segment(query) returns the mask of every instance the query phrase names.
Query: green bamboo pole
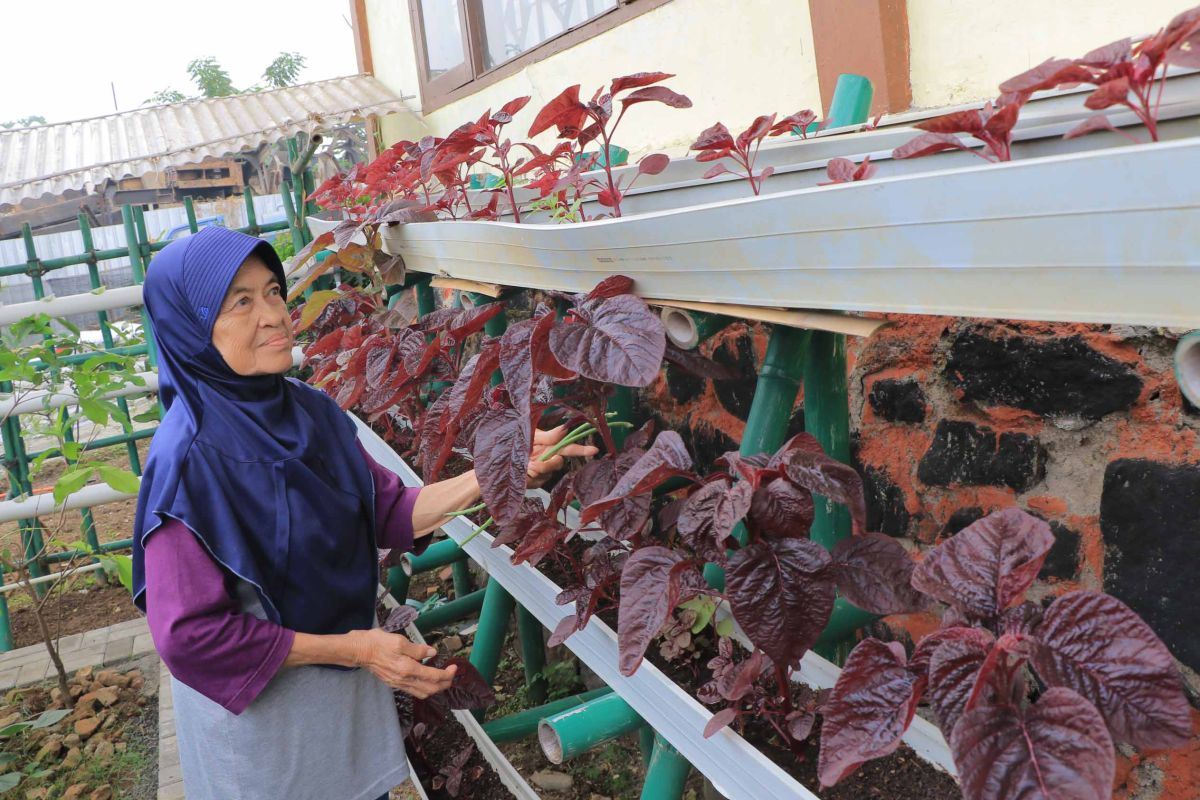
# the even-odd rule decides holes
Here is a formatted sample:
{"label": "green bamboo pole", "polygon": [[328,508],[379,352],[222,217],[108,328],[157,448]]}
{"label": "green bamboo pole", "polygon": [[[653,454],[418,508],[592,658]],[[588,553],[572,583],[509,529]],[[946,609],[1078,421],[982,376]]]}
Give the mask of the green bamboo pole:
{"label": "green bamboo pole", "polygon": [[656,733],[653,740],[653,750],[644,780],[641,800],[679,800],[682,796],[686,782],[691,770],[691,764],[668,742],[660,735]]}
{"label": "green bamboo pole", "polygon": [[289,182],[283,182],[281,189],[281,194],[285,215],[293,242],[294,247],[297,253],[304,245],[303,236],[297,220],[297,216],[293,202],[292,184]]}
{"label": "green bamboo pole", "polygon": [[[843,463],[849,463],[850,457],[846,340],[844,335],[820,331],[815,331],[804,358],[805,412],[805,427],[819,442],[827,455]],[[815,514],[810,537],[827,548],[832,548],[837,542],[851,534],[851,520],[847,508],[819,496],[814,496]]]}
{"label": "green bamboo pole", "polygon": [[519,637],[522,645],[524,670],[528,697],[531,703],[542,704],[547,700],[548,682],[545,673],[545,657],[544,630],[539,620],[523,606],[518,606],[516,616]]}
{"label": "green bamboo pole", "polygon": [[643,768],[648,769],[653,754],[655,738],[657,734],[648,724],[639,729],[639,747],[642,757]]}
{"label": "green bamboo pole", "polygon": [[410,582],[410,577],[399,567],[393,567],[388,569],[387,579],[388,591],[397,602],[402,603],[407,599]]}
{"label": "green bamboo pole", "polygon": [[454,591],[456,597],[463,597],[473,591],[473,582],[470,570],[469,559],[463,559],[452,563],[451,566]]}
{"label": "green bamboo pole", "polygon": [[[110,446],[131,443],[152,437],[157,428],[148,428],[101,438],[84,443],[81,450],[86,451],[95,450]],[[50,457],[62,456],[57,446],[45,450],[29,453],[28,457],[32,462],[43,455]]]}
{"label": "green bamboo pole", "polygon": [[[44,560],[37,557],[44,550],[44,539],[40,522],[37,518],[18,522],[26,560],[29,564],[30,573],[34,578],[45,574]],[[44,285],[41,278],[44,270],[37,255],[30,224],[25,222],[22,227],[22,237],[27,259],[27,270],[31,280],[33,292],[36,299],[43,299],[45,295]],[[14,415],[14,423],[15,450],[20,467],[23,491],[27,493],[32,491],[29,470],[29,461],[20,427],[19,419]],[[47,589],[42,583],[35,587],[39,596],[43,595]]]}
{"label": "green bamboo pole", "polygon": [[427,572],[457,562],[466,560],[468,556],[453,539],[446,539],[431,545],[420,555],[404,554],[401,568],[410,576]]}
{"label": "green bamboo pole", "polygon": [[193,200],[192,196],[185,196],[183,202],[185,210],[187,222],[190,233],[194,234],[198,232],[199,228]]}
{"label": "green bamboo pole", "polygon": [[253,236],[259,236],[260,230],[257,221],[254,203],[253,191],[250,186],[244,187],[243,195],[246,211],[247,224],[243,232]]}
{"label": "green bamboo pole", "polygon": [[[415,623],[418,630],[425,633],[442,626],[462,619],[479,612],[484,607],[486,590],[481,589],[433,608],[420,614]],[[489,685],[493,682],[493,678],[488,680]],[[478,633],[475,640],[478,647]]]}
{"label": "green bamboo pole", "polygon": [[480,673],[489,686],[494,683],[509,620],[514,610],[515,602],[511,595],[495,580],[489,580],[485,589],[481,590],[484,594],[483,604],[470,658],[471,663]]}
{"label": "green bamboo pole", "polygon": [[587,702],[574,708],[546,718],[539,724],[539,741],[546,756],[553,764],[561,764],[595,747],[635,731],[646,723],[619,695],[612,693]]}
{"label": "green bamboo pole", "polygon": [[485,733],[496,743],[505,743],[519,740],[536,734],[541,720],[611,693],[612,689],[608,685],[600,688],[564,698],[487,722],[482,726]]}
{"label": "green bamboo pole", "polygon": [[[777,450],[785,440],[788,423],[798,396],[803,376],[803,354],[807,348],[810,332],[780,325],[773,328],[769,338],[767,350],[759,372],[754,395],[739,451],[744,457]],[[707,564],[704,569],[704,575],[708,583],[719,590],[724,589],[724,572],[717,564]],[[740,523],[734,530],[734,536],[741,542],[745,543],[746,531]]]}

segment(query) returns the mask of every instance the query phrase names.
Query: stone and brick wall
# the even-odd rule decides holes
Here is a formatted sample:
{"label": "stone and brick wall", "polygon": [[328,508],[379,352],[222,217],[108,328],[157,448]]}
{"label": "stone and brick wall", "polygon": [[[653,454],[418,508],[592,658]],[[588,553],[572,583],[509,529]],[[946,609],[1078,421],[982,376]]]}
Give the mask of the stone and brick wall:
{"label": "stone and brick wall", "polygon": [[[868,341],[850,340],[850,409],[855,459],[867,485],[870,528],[903,539],[917,549],[933,545],[991,511],[1015,505],[1048,521],[1057,540],[1033,590],[1036,599],[1078,588],[1103,589],[1127,603],[1153,627],[1181,663],[1194,704],[1200,684],[1200,602],[1194,581],[1200,554],[1200,411],[1185,402],[1174,378],[1172,356],[1176,335],[1163,330],[1122,326],[986,321],[944,317],[894,316],[893,323]],[[672,367],[642,395],[643,411],[680,430],[702,465],[737,445],[751,406],[755,367],[766,349],[765,331],[739,322],[703,345],[700,351],[740,372],[739,380],[715,382],[682,374]],[[1200,745],[1193,739],[1192,747],[1161,754],[1121,753],[1117,797],[1191,799],[1200,783]],[[919,636],[937,626],[937,619],[923,615],[889,619],[875,633],[903,638]],[[803,398],[790,421],[793,432],[803,428]]]}

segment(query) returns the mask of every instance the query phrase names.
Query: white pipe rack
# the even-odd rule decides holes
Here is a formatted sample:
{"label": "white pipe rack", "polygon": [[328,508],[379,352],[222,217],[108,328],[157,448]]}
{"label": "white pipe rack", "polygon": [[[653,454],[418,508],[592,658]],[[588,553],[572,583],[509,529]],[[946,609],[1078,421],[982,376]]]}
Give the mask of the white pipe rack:
{"label": "white pipe rack", "polygon": [[53,495],[49,493],[32,495],[27,497],[0,502],[0,523],[34,518],[67,510],[76,510],[136,498],[136,493],[125,493],[117,491],[106,484],[92,484],[84,487],[68,496],[62,504],[55,504]]}
{"label": "white pipe rack", "polygon": [[0,325],[8,325],[27,317],[38,314],[45,314],[55,317],[63,317],[77,314],[104,311],[120,308],[141,306],[143,302],[143,288],[140,284],[121,288],[99,290],[92,293],[62,297],[49,296],[41,300],[5,305],[0,305]]}
{"label": "white pipe rack", "polygon": [[0,595],[16,590],[24,584],[37,585],[55,580],[67,575],[79,575],[102,569],[104,565],[98,562],[74,568],[60,571],[29,579],[21,579],[15,582],[0,585]]}
{"label": "white pipe rack", "polygon": [[[72,393],[35,390],[17,399],[11,395],[0,399],[0,422],[16,414],[35,413],[77,403],[79,397]],[[132,395],[157,393],[159,385],[157,372],[142,372],[136,374],[145,381],[144,385],[130,382],[120,388],[103,395],[107,400]]]}

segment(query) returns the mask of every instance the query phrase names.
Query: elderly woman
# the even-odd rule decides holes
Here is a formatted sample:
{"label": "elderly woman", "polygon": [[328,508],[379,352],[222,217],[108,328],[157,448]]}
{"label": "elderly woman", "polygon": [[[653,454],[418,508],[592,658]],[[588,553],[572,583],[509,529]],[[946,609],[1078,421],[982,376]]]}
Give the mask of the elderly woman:
{"label": "elderly woman", "polygon": [[[373,800],[407,778],[408,768],[391,690],[423,698],[450,686],[456,668],[437,669],[421,664],[436,651],[374,627],[378,548],[413,549],[414,541],[439,527],[447,512],[470,505],[480,493],[473,471],[420,489],[403,487],[397,476],[374,462],[357,443],[354,424],[328,396],[282,374],[292,367],[292,338],[281,263],[270,246],[252,237],[214,226],[168,246],[154,259],[145,284],[145,302],[157,341],[164,418],[152,442],[138,501],[134,542],[134,600],[146,614],[155,644],[172,675],[175,720],[186,795],[191,800]],[[530,482],[537,485],[562,465],[561,457],[538,463],[536,454],[561,439],[563,431],[538,432],[529,467]],[[591,455],[596,449],[572,445],[562,455]]]}

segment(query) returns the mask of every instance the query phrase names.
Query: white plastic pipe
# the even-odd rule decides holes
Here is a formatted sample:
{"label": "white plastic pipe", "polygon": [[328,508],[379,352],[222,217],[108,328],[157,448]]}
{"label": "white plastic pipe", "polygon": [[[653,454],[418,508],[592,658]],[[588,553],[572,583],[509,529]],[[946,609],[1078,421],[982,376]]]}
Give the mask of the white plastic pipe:
{"label": "white plastic pipe", "polygon": [[1194,406],[1200,407],[1200,329],[1187,334],[1179,340],[1175,352],[1175,366],[1177,379],[1182,393]]}
{"label": "white plastic pipe", "polygon": [[105,483],[86,486],[68,496],[62,505],[56,505],[52,494],[48,493],[0,502],[0,523],[34,518],[66,510],[76,510],[136,498],[136,493],[123,493],[111,488]]}
{"label": "white plastic pipe", "polygon": [[140,284],[90,293],[59,298],[52,296],[39,300],[0,306],[0,325],[9,325],[21,319],[38,314],[45,314],[55,317],[64,317],[78,314],[110,310],[120,308],[141,306],[143,302],[143,288]]}
{"label": "white plastic pipe", "polygon": [[88,573],[103,568],[103,564],[99,563],[94,563],[83,566],[61,571],[30,579],[23,579],[13,583],[6,583],[0,587],[0,594],[10,592],[19,588],[26,583],[33,585],[49,582],[60,578],[66,573],[73,575]]}
{"label": "white plastic pipe", "polygon": [[[18,400],[11,396],[0,400],[0,421],[15,414],[34,413],[77,403],[78,396],[70,393],[36,390],[22,396]],[[107,399],[142,394],[151,394],[158,391],[158,376],[156,372],[142,372],[137,374],[146,381],[141,385],[130,382],[118,389],[103,395]]]}

